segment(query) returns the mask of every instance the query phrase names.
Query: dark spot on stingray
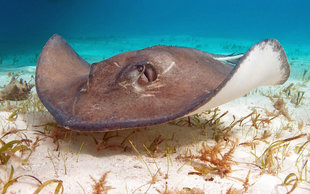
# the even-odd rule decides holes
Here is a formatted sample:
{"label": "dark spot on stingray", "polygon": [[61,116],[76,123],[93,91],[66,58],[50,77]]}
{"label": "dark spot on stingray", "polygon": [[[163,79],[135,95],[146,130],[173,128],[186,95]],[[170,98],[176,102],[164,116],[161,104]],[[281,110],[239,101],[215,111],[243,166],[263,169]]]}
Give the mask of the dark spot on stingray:
{"label": "dark spot on stingray", "polygon": [[170,121],[182,117],[201,112],[220,105],[245,94],[255,88],[264,85],[282,84],[289,78],[290,69],[285,52],[278,41],[274,39],[268,39],[260,42],[251,47],[245,54],[229,55],[217,55],[191,48],[167,46],[154,46],[140,50],[122,53],[97,63],[90,65],[77,54],[63,38],[58,35],[53,35],[43,48],[38,61],[36,72],[36,87],[39,98],[60,125],[74,130],[91,131],[105,131],[153,125]]}

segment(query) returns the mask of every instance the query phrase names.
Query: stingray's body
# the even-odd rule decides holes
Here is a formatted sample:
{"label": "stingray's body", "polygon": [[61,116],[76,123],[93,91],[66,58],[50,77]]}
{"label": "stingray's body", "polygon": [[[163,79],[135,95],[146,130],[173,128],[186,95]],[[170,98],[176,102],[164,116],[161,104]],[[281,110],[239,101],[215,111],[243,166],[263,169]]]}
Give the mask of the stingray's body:
{"label": "stingray's body", "polygon": [[181,117],[197,113],[220,105],[245,94],[255,88],[262,85],[282,84],[288,79],[290,71],[289,65],[284,51],[277,40],[271,39],[265,40],[255,45],[244,55],[228,56],[214,55],[195,49],[182,47],[154,46],[142,50],[126,52],[97,63],[90,65],[81,58],[74,51],[59,35],[53,35],[44,47],[39,59],[36,72],[36,84],[37,92],[41,100],[60,125],[71,129],[87,131],[104,131],[152,125],[169,121]]}

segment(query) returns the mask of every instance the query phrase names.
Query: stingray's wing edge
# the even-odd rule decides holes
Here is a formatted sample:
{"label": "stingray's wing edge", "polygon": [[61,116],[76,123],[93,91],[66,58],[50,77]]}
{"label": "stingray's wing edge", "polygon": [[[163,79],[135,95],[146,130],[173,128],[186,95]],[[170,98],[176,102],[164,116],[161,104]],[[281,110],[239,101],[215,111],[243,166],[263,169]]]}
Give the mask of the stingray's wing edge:
{"label": "stingray's wing edge", "polygon": [[71,111],[67,109],[71,106],[68,105],[74,95],[73,92],[75,91],[79,84],[87,80],[90,68],[90,65],[77,54],[72,48],[61,36],[54,34],[48,41],[45,45],[41,53],[37,63],[36,72],[36,76],[35,80],[37,93],[41,101],[45,106],[52,114],[56,120],[59,124],[63,124],[67,120],[69,115],[67,113]]}

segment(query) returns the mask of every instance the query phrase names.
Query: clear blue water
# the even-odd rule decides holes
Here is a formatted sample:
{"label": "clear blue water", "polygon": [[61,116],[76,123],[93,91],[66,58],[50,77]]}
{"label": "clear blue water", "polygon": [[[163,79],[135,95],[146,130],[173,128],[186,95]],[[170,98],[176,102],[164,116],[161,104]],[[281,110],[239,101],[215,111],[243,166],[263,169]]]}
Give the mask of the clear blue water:
{"label": "clear blue water", "polygon": [[[287,48],[292,44],[310,45],[310,10],[310,0],[224,0],[220,1],[194,0],[158,0],[154,1],[144,0],[59,0],[0,0],[0,57],[4,58],[13,53],[19,54],[32,53],[34,58],[31,62],[25,64],[5,63],[0,61],[0,67],[11,66],[35,65],[36,58],[45,43],[52,34],[57,33],[61,35],[66,39],[82,40],[94,38],[102,38],[109,39],[123,37],[136,37],[135,41],[131,43],[133,49],[154,44],[168,44],[179,45],[182,40],[178,40],[174,43],[172,39],[168,42],[154,40],[146,42],[145,36],[163,36],[176,37],[181,36],[226,38],[231,40],[238,39],[253,40],[253,43],[266,38],[276,38]],[[122,49],[120,44],[116,52],[103,53],[103,58],[130,48]],[[304,55],[310,55],[310,50],[304,51],[302,48],[298,50]],[[135,43],[140,41],[140,46],[135,47]],[[185,45],[195,47],[197,43]]]}

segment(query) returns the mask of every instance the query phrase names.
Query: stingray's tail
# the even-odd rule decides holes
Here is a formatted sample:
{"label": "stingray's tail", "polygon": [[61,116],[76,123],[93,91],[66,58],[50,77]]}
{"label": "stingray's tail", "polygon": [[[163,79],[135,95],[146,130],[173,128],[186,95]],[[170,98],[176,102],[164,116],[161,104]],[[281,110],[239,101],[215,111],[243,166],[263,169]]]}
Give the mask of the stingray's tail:
{"label": "stingray's tail", "polygon": [[241,59],[244,55],[243,53],[234,54],[234,53],[230,55],[224,55],[214,54],[210,54],[213,58],[219,61],[227,62],[233,64],[238,64]]}

